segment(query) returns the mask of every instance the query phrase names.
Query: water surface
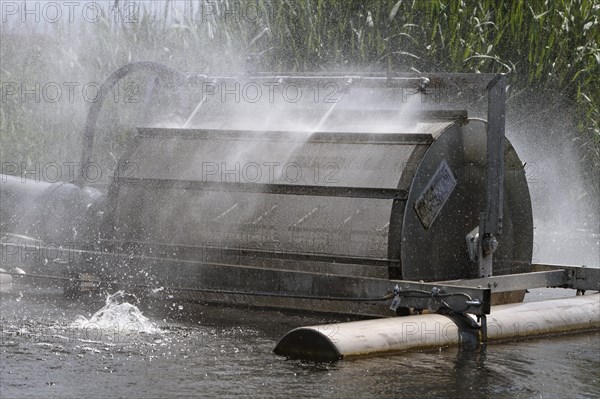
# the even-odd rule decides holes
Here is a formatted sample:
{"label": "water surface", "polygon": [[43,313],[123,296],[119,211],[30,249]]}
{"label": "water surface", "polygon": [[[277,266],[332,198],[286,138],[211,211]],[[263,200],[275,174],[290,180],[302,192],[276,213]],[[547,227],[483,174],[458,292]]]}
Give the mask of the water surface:
{"label": "water surface", "polygon": [[476,352],[453,348],[339,362],[334,364],[290,360],[274,355],[272,351],[278,339],[292,327],[328,321],[332,318],[291,314],[270,310],[254,310],[170,302],[151,303],[141,300],[142,316],[137,308],[126,305],[113,312],[119,304],[106,308],[103,297],[72,302],[50,292],[26,291],[1,295],[0,314],[0,398],[69,398],[92,397],[115,398],[218,397],[303,397],[358,398],[367,397],[430,398],[455,397],[540,398],[600,397],[600,332],[490,345]]}

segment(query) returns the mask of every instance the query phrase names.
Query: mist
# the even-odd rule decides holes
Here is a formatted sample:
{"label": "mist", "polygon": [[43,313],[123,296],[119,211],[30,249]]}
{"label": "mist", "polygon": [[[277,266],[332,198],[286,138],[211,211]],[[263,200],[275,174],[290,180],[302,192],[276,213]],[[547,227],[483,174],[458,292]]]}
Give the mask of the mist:
{"label": "mist", "polygon": [[[164,63],[187,74],[220,75],[239,75],[255,70],[282,72],[282,66],[290,65],[290,60],[273,60],[271,51],[273,22],[272,5],[230,12],[219,2],[216,9],[187,1],[145,1],[127,4],[119,1],[102,3],[92,10],[86,3],[73,10],[61,8],[61,19],[48,6],[49,2],[38,2],[30,15],[20,8],[3,8],[0,50],[1,54],[2,102],[0,111],[3,172],[51,182],[55,180],[73,181],[72,169],[80,160],[83,127],[87,110],[98,97],[97,88],[111,72],[130,62],[148,60]],[[98,125],[93,162],[100,164],[100,175],[87,180],[88,185],[103,187],[110,181],[127,142],[139,126],[171,128],[229,128],[249,130],[281,130],[303,132],[306,138],[315,130],[343,131],[347,127],[339,118],[328,118],[338,110],[381,108],[399,109],[399,121],[411,125],[409,115],[416,110],[441,107],[440,102],[426,103],[415,95],[403,98],[400,105],[383,94],[344,92],[344,87],[322,87],[301,99],[315,111],[308,117],[291,117],[291,111],[299,105],[284,97],[278,88],[274,93],[274,101],[268,102],[268,88],[264,88],[260,102],[247,101],[242,95],[228,115],[220,92],[207,95],[206,88],[186,90],[176,87],[155,87],[153,75],[138,72],[125,79],[109,93]],[[593,162],[586,161],[577,140],[578,113],[572,112],[572,105],[564,98],[547,99],[545,94],[510,86],[506,133],[524,162],[533,204],[535,231],[534,262],[598,265],[600,257],[600,234],[598,174]],[[326,63],[327,72],[355,75],[382,69],[369,64]],[[231,148],[225,162],[251,161],[244,154],[258,153],[256,147]],[[361,126],[369,131],[391,132],[399,126],[384,125],[370,119]],[[303,144],[301,139],[276,156],[283,163]],[[470,105],[470,116],[483,116],[486,110]],[[407,60],[398,64],[397,70],[416,71]],[[447,103],[448,109],[463,109],[463,102]],[[60,165],[59,174],[55,173],[55,164]],[[236,102],[226,95],[226,103]]]}
{"label": "mist", "polygon": [[[599,397],[600,257],[600,5],[597,0],[79,0],[0,0],[0,397],[321,397],[325,392],[342,397],[500,397]],[[486,147],[486,117],[499,121],[498,108],[486,87],[506,87],[503,199],[493,176],[501,163],[500,142]],[[499,124],[491,123],[490,137],[499,138]]]}

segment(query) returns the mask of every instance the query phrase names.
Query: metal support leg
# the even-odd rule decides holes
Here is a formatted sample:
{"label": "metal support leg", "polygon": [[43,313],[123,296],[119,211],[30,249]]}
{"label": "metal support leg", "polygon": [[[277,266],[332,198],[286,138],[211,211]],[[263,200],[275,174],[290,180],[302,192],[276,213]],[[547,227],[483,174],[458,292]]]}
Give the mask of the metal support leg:
{"label": "metal support leg", "polygon": [[487,317],[486,315],[482,315],[480,316],[481,336],[481,342],[483,343],[487,343],[488,336],[487,331]]}

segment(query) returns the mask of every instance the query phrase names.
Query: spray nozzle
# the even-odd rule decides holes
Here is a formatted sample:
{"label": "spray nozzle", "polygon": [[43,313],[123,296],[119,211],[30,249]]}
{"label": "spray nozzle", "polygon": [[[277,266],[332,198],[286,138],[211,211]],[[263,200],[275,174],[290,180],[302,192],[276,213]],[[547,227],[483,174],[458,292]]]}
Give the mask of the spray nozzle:
{"label": "spray nozzle", "polygon": [[350,76],[346,76],[345,79],[344,87],[342,88],[342,92],[344,93],[348,92],[355,81],[355,77]]}
{"label": "spray nozzle", "polygon": [[425,91],[427,87],[430,83],[430,79],[426,77],[421,77],[419,84],[418,89],[420,92],[425,92]]}

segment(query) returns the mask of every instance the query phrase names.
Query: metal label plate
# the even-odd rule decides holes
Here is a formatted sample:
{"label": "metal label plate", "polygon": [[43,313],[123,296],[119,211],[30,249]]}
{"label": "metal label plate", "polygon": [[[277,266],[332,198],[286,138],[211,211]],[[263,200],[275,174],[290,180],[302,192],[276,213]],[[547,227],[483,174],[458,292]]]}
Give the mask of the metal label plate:
{"label": "metal label plate", "polygon": [[443,206],[456,186],[456,180],[446,161],[444,159],[424,190],[414,203],[414,208],[424,228],[428,229],[434,221]]}

